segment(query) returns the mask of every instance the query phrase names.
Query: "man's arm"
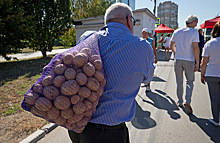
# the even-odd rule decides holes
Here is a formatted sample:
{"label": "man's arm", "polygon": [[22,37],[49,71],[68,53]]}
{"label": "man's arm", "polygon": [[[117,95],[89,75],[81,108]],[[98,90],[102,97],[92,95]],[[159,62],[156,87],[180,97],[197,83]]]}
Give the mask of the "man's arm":
{"label": "man's arm", "polygon": [[201,63],[201,68],[200,66],[201,70],[201,81],[204,85],[205,83],[205,73],[207,65],[209,61],[209,57],[203,57]]}
{"label": "man's arm", "polygon": [[157,62],[157,54],[155,46],[155,41],[153,39],[152,44],[153,51],[155,58],[155,65]]}
{"label": "man's arm", "polygon": [[194,42],[192,43],[193,49],[193,54],[196,61],[196,66],[195,64],[194,72],[197,71],[198,71],[199,67],[199,56],[200,50],[199,49],[198,42]]}
{"label": "man's arm", "polygon": [[170,41],[170,47],[172,51],[174,54],[175,57],[176,50],[176,46],[175,48],[176,43],[172,41]]}

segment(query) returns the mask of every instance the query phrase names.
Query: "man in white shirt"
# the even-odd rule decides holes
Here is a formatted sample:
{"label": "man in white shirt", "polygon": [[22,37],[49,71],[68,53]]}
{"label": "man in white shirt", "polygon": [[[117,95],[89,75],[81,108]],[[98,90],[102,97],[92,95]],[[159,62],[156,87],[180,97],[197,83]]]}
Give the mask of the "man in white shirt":
{"label": "man in white shirt", "polygon": [[[186,23],[186,27],[180,28],[174,31],[173,35],[172,36],[170,46],[175,56],[175,64],[174,66],[176,78],[177,88],[177,96],[178,98],[177,105],[181,107],[183,103],[183,71],[185,71],[186,83],[186,93],[184,106],[188,114],[192,114],[192,109],[190,105],[191,101],[192,94],[193,88],[193,83],[195,79],[194,75],[195,74],[193,73],[199,69],[199,49],[198,44],[199,40],[199,36],[198,32],[194,28],[197,26],[198,20],[197,16],[193,15],[190,15],[185,21]],[[196,59],[196,63],[195,65],[195,61]]]}

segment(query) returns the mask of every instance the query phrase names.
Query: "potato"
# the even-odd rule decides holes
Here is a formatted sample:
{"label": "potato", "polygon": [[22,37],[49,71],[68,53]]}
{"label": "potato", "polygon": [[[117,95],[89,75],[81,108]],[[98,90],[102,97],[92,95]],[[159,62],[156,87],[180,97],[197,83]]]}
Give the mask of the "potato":
{"label": "potato", "polygon": [[106,79],[104,79],[100,82],[100,86],[104,88],[104,87],[106,83]]}
{"label": "potato", "polygon": [[87,80],[87,76],[83,73],[78,73],[76,76],[76,80],[79,85],[81,85],[81,86],[86,84]]}
{"label": "potato", "polygon": [[99,55],[91,55],[93,56],[89,57],[89,61],[92,62],[94,62],[96,60],[101,60]]}
{"label": "potato", "polygon": [[83,103],[86,107],[86,111],[90,110],[92,107],[92,102],[91,102],[88,100],[84,100]]}
{"label": "potato", "polygon": [[96,70],[101,71],[102,69],[102,64],[101,60],[96,60],[92,63]]}
{"label": "potato", "polygon": [[89,119],[85,117],[84,116],[81,120],[76,123],[77,127],[82,128],[83,126],[84,128],[87,123],[88,123]]}
{"label": "potato", "polygon": [[34,105],[36,101],[40,96],[36,93],[34,92],[30,92],[32,93],[28,93],[24,98],[24,102],[28,103],[30,105]]}
{"label": "potato", "polygon": [[72,109],[73,108],[69,108],[66,110],[61,110],[61,116],[65,118],[66,119],[72,118],[74,113]]}
{"label": "potato", "polygon": [[84,48],[79,52],[84,53],[89,57],[91,56],[91,50],[88,48]]}
{"label": "potato", "polygon": [[68,53],[64,55],[66,56],[63,57],[63,60],[64,64],[68,65],[72,65],[73,63],[74,56],[72,54]]}
{"label": "potato", "polygon": [[43,85],[38,83],[39,84],[35,84],[33,87],[33,91],[37,93],[42,94],[43,92]]}
{"label": "potato", "polygon": [[45,86],[49,86],[52,85],[53,81],[53,77],[49,75],[49,76],[44,77],[44,79],[42,80],[42,84],[45,88]]}
{"label": "potato", "polygon": [[51,100],[53,100],[59,95],[59,91],[56,87],[52,86],[47,86],[45,87],[44,88],[43,93],[45,97],[46,97]]}
{"label": "potato", "polygon": [[57,59],[54,64],[54,68],[55,67],[58,65],[63,63],[62,60],[58,59]]}
{"label": "potato", "polygon": [[52,108],[47,112],[49,119],[53,119],[57,118],[60,114],[60,110],[58,109],[54,106],[52,106]]}
{"label": "potato", "polygon": [[66,79],[63,75],[59,75],[55,77],[53,81],[53,85],[58,88],[60,88],[62,84],[62,83],[66,81]]}
{"label": "potato", "polygon": [[30,109],[30,112],[35,115],[42,117],[43,117],[47,114],[46,113],[45,111],[42,111],[38,109],[34,106],[33,105]]}
{"label": "potato", "polygon": [[73,124],[67,122],[63,125],[69,130],[74,130],[72,129],[76,128],[76,124],[73,123]]}
{"label": "potato", "polygon": [[40,97],[36,100],[35,105],[35,107],[39,110],[44,111],[48,111],[52,108],[52,104],[50,100],[44,97]]}
{"label": "potato", "polygon": [[86,84],[86,88],[87,86],[90,90],[97,91],[98,90],[100,86],[98,81],[94,78],[93,77],[89,77],[87,83]]}
{"label": "potato", "polygon": [[91,92],[91,94],[87,99],[92,102],[96,101],[98,98],[96,92]]}
{"label": "potato", "polygon": [[74,114],[72,118],[68,119],[67,122],[72,124],[77,122],[81,120],[83,118],[84,114],[83,113],[81,114]]}
{"label": "potato", "polygon": [[55,120],[54,118],[54,122],[58,125],[61,126],[65,124],[66,123],[66,119],[61,116],[58,116]]}
{"label": "potato", "polygon": [[63,74],[67,67],[63,64],[58,64],[55,68],[55,73],[59,75]]}
{"label": "potato", "polygon": [[98,80],[97,81],[101,82],[102,81],[104,80],[104,74],[100,71],[95,71],[94,78]]}
{"label": "potato", "polygon": [[81,87],[79,90],[79,94],[78,92],[79,96],[86,98],[90,96],[91,94],[91,90],[86,87]]}
{"label": "potato", "polygon": [[88,62],[89,63],[84,64],[84,66],[82,68],[84,73],[88,76],[93,76],[95,73],[95,68],[92,64]]}
{"label": "potato", "polygon": [[86,106],[81,102],[76,103],[78,104],[73,105],[73,110],[76,114],[80,114],[84,112],[86,108]]}
{"label": "potato", "polygon": [[64,75],[67,80],[71,80],[75,79],[76,75],[76,71],[72,68],[67,68],[65,72],[64,71]]}
{"label": "potato", "polygon": [[97,89],[96,94],[99,98],[103,93],[104,91],[104,88],[100,86],[98,90]]}
{"label": "potato", "polygon": [[71,103],[74,104],[78,103],[80,101],[80,97],[77,95],[73,95],[71,98]]}
{"label": "potato", "polygon": [[69,80],[65,82],[61,85],[61,92],[65,95],[70,96],[75,94],[79,91],[80,87],[75,80]]}
{"label": "potato", "polygon": [[65,96],[61,96],[61,95],[57,97],[56,97],[54,101],[54,106],[58,109],[62,110],[66,110],[70,107],[71,103],[69,98]]}
{"label": "potato", "polygon": [[73,64],[77,66],[78,67],[82,67],[86,62],[87,64],[88,58],[88,56],[86,54],[82,53],[79,53],[75,55],[73,62]]}
{"label": "potato", "polygon": [[87,117],[91,118],[92,114],[92,109],[88,110],[87,111],[83,113],[85,117]]}

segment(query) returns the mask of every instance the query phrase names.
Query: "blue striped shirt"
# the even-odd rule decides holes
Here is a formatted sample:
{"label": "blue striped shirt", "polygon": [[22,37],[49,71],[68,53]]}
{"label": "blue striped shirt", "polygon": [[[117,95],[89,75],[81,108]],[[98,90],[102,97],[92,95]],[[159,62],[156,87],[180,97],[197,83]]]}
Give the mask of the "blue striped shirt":
{"label": "blue striped shirt", "polygon": [[109,125],[115,125],[132,120],[135,114],[135,98],[139,90],[141,82],[142,82],[144,77],[150,82],[152,78],[154,70],[154,57],[151,46],[144,40],[142,40],[131,33],[127,27],[122,24],[114,22],[110,22],[112,23],[107,24],[106,28],[100,31],[99,32],[100,36],[99,40],[99,44],[100,52],[103,64],[104,72],[105,77],[107,82],[106,81],[105,89],[102,96],[100,98],[96,111],[92,116],[90,122]]}

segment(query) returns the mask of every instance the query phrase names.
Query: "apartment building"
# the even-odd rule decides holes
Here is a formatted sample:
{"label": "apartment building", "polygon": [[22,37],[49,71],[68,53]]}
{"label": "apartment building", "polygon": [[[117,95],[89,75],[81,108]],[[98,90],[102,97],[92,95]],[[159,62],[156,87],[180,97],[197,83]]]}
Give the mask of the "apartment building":
{"label": "apartment building", "polygon": [[169,1],[165,1],[167,2],[160,3],[158,7],[157,8],[157,17],[160,18],[161,23],[163,23],[167,26],[173,29],[179,28],[178,27],[178,5],[173,2]]}

